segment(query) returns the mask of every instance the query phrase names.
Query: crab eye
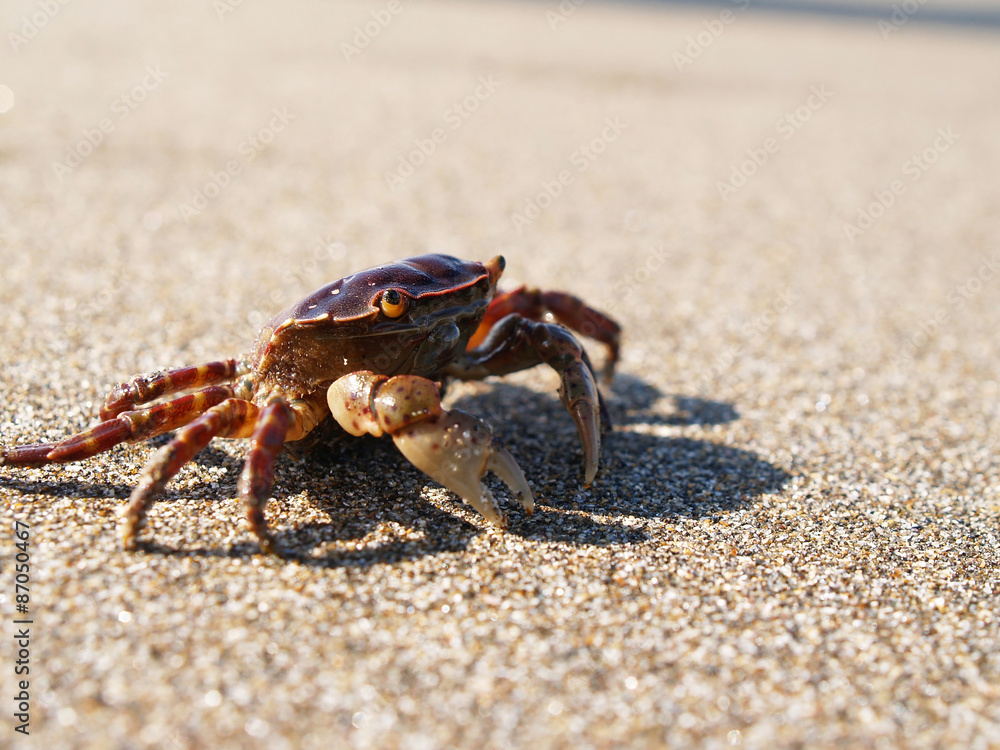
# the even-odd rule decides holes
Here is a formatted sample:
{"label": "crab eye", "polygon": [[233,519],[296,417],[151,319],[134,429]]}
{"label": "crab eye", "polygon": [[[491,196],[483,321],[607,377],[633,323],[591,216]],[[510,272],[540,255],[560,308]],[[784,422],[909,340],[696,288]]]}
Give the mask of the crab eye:
{"label": "crab eye", "polygon": [[383,313],[387,316],[392,318],[396,318],[402,315],[406,308],[406,300],[396,289],[389,289],[382,293],[380,306]]}

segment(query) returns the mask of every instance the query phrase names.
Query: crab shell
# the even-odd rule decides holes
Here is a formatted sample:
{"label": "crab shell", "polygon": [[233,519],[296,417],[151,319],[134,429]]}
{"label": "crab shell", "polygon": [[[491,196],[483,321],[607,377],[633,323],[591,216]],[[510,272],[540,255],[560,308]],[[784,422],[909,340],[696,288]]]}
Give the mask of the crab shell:
{"label": "crab shell", "polygon": [[[485,263],[436,254],[420,256],[380,266],[342,278],[319,289],[275,316],[260,330],[251,354],[250,365],[262,387],[278,387],[282,392],[304,395],[351,372],[365,370],[387,375],[404,372],[421,376],[432,376],[465,347],[482,320],[505,264],[501,255]],[[380,308],[380,300],[387,290],[396,290],[405,300],[406,312],[398,318],[387,317]]]}

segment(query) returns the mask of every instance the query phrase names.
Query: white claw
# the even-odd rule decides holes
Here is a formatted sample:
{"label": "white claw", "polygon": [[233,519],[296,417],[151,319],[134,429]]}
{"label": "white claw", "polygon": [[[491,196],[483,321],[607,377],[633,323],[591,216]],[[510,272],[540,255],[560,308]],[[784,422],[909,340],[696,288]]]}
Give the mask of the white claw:
{"label": "white claw", "polygon": [[483,422],[470,414],[456,410],[445,412],[407,427],[394,434],[393,438],[401,453],[414,465],[430,477],[461,497],[491,522],[502,527],[506,522],[503,514],[491,491],[480,481],[487,471],[493,471],[509,488],[528,513],[534,509],[533,496],[523,474],[511,455],[494,441],[492,434]]}
{"label": "white claw", "polygon": [[534,511],[534,500],[533,495],[522,471],[514,459],[503,447],[494,446],[486,466],[487,470],[493,471],[508,487],[525,510],[529,516]]}

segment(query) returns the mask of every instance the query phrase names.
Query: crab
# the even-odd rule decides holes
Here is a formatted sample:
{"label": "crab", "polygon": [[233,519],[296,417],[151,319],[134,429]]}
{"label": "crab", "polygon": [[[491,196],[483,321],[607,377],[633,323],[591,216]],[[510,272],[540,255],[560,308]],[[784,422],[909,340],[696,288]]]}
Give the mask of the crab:
{"label": "crab", "polygon": [[483,263],[438,254],[415,257],[374,267],[323,286],[274,317],[261,328],[249,355],[183,368],[138,375],[112,388],[101,409],[99,423],[59,442],[0,448],[0,466],[27,467],[85,460],[124,442],[138,442],[176,429],[174,437],[151,456],[120,515],[119,533],[124,549],[135,550],[150,506],[172,477],[214,438],[250,438],[250,446],[237,485],[250,527],[264,552],[279,552],[264,515],[273,484],[276,459],[284,447],[306,446],[329,427],[340,434],[390,436],[402,454],[416,467],[470,504],[489,521],[502,527],[507,519],[482,477],[490,470],[501,479],[529,515],[535,499],[520,467],[481,419],[464,411],[443,409],[440,388],[450,379],[482,379],[547,364],[561,376],[560,398],[572,416],[584,449],[583,485],[590,486],[599,468],[602,437],[611,426],[589,357],[569,328],[605,344],[608,351],[603,375],[610,380],[619,353],[620,327],[611,319],[570,294],[526,289],[497,294],[497,283],[506,265],[502,255]]}

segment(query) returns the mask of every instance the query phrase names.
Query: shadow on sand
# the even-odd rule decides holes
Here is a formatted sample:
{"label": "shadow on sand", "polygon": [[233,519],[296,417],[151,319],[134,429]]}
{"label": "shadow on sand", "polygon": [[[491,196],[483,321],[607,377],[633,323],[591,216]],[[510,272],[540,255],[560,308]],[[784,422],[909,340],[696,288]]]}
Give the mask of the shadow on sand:
{"label": "shadow on sand", "polygon": [[[730,423],[740,418],[733,405],[682,395],[664,396],[657,388],[634,377],[620,374],[606,396],[616,430],[605,439],[604,464],[592,488],[584,489],[581,482],[582,454],[573,424],[557,397],[500,382],[475,395],[461,397],[447,405],[474,413],[485,419],[519,462],[535,492],[538,507],[530,518],[514,505],[502,484],[489,474],[486,481],[509,514],[508,532],[524,539],[594,546],[639,543],[649,538],[641,519],[675,519],[713,517],[742,507],[763,494],[779,491],[790,475],[752,453],[683,434],[693,428]],[[279,461],[271,508],[272,525],[283,526],[278,507],[283,496],[304,490],[329,517],[329,523],[296,524],[275,532],[276,541],[288,557],[306,564],[330,567],[365,567],[465,549],[471,539],[483,533],[483,519],[452,494],[440,507],[421,497],[423,488],[434,485],[399,454],[390,440],[362,439],[319,446],[302,461]],[[8,475],[3,480],[4,487],[26,493],[54,496],[127,498],[132,488],[70,481],[43,484],[19,481]],[[153,540],[140,544],[149,553],[230,557],[254,554],[259,548],[250,540],[228,548],[190,547],[175,551]],[[210,446],[196,458],[199,464],[224,468],[232,484],[233,513],[241,513],[235,502],[235,481],[241,469],[241,458]],[[161,508],[180,496],[168,489],[156,504]],[[393,524],[416,533],[391,534]],[[662,408],[664,397],[672,400],[673,410]],[[661,436],[665,428],[676,428],[677,435]],[[378,542],[365,542],[377,532]]]}

